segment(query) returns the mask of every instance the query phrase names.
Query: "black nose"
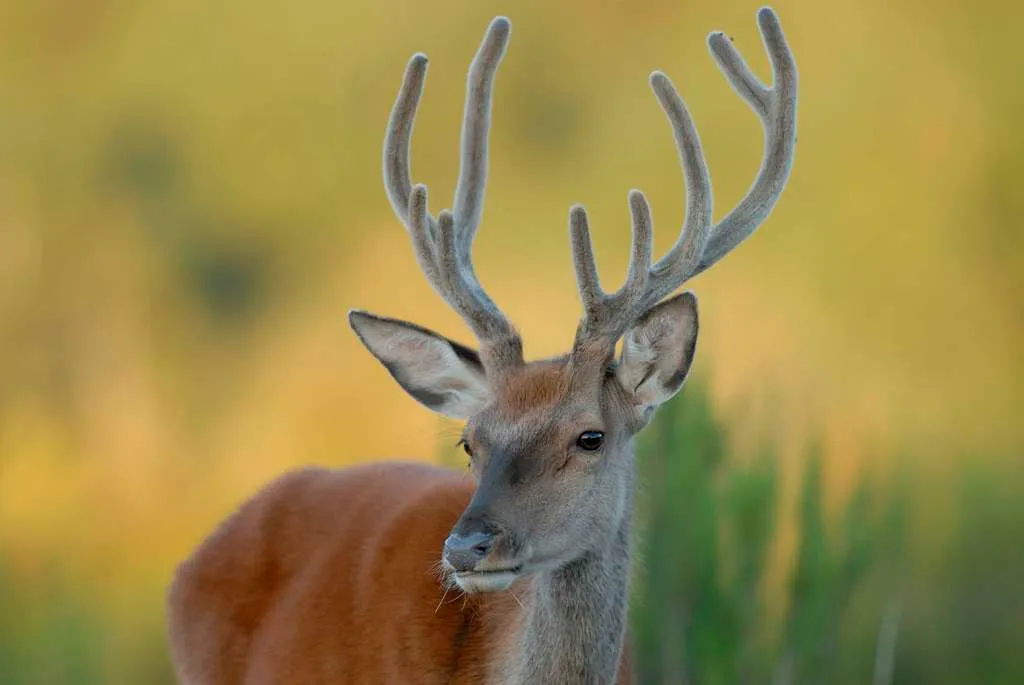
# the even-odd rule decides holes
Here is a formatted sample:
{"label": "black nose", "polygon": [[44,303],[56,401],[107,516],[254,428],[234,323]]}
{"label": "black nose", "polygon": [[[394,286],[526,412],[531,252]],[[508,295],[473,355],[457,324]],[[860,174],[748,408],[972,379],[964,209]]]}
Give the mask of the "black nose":
{"label": "black nose", "polygon": [[496,538],[494,534],[486,532],[473,532],[466,535],[454,534],[450,535],[445,542],[444,549],[445,560],[457,571],[472,571],[478,563],[484,559],[492,547]]}

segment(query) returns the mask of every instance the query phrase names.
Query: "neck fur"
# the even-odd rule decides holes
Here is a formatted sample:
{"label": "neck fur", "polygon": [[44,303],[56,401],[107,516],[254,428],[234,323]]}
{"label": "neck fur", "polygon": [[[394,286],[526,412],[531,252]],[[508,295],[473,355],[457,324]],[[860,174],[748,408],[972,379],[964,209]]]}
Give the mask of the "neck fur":
{"label": "neck fur", "polygon": [[537,575],[522,600],[525,609],[514,636],[510,637],[508,661],[500,665],[494,681],[516,685],[553,683],[599,685],[616,682],[624,642],[627,617],[631,556],[632,500],[631,495],[626,511],[607,548],[593,551],[561,568]]}

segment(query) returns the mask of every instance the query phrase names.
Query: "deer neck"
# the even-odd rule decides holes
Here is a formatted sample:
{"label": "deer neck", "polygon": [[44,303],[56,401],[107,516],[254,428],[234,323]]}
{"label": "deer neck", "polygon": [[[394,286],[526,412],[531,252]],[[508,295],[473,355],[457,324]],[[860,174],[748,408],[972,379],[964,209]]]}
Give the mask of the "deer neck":
{"label": "deer neck", "polygon": [[624,642],[627,616],[631,557],[632,501],[631,495],[623,517],[607,549],[594,551],[563,567],[536,576],[522,599],[524,610],[520,617],[519,629],[511,635],[507,661],[499,666],[499,676],[493,681],[518,685],[555,683],[596,685],[615,682]]}

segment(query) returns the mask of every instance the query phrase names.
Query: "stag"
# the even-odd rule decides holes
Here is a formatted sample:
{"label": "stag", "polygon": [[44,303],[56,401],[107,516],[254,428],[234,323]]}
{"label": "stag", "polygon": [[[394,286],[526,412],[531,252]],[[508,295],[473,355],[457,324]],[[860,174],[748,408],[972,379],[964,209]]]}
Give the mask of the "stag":
{"label": "stag", "polygon": [[585,210],[575,205],[568,220],[582,313],[571,350],[563,356],[526,362],[518,331],[481,287],[470,252],[483,212],[493,83],[511,32],[507,18],[493,20],[469,71],[461,144],[461,166],[452,210],[429,213],[427,187],[411,184],[410,140],[428,63],[419,53],[409,63],[389,121],[383,153],[386,194],[409,234],[426,280],[469,325],[479,344],[475,350],[415,324],[353,310],[348,319],[358,338],[415,400],[438,413],[467,421],[460,443],[470,460],[470,474],[417,463],[373,463],[340,470],[309,468],[288,473],[268,485],[219,526],[178,569],[168,596],[170,648],[178,678],[187,685],[353,683],[508,683],[512,684],[627,683],[632,679],[627,625],[635,480],[633,439],[650,421],[657,408],[681,389],[693,362],[698,334],[697,299],[676,289],[738,247],[770,214],[790,174],[796,139],[797,72],[775,12],[765,7],[756,15],[774,75],[770,88],[757,80],[724,33],[710,34],[709,50],[731,84],[764,124],[764,162],[748,192],[727,216],[713,224],[711,185],[700,142],[688,109],[665,73],[653,72],[649,82],[672,127],[685,179],[687,207],[680,235],[664,257],[652,262],[652,214],[643,193],[631,191],[632,249],[625,283],[609,294],[599,282]]}

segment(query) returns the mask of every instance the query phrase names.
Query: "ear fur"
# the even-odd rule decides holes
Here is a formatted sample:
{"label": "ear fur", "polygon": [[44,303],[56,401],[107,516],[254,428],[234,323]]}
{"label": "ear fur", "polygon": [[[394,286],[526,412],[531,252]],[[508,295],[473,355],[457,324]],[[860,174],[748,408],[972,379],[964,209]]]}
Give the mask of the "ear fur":
{"label": "ear fur", "polygon": [[491,397],[483,365],[477,352],[430,330],[405,321],[382,317],[358,310],[353,310],[348,313],[350,326],[370,352],[381,362],[394,378],[413,398],[434,411],[453,418],[465,419],[479,411]]}
{"label": "ear fur", "polygon": [[617,380],[633,399],[638,418],[644,423],[650,419],[656,408],[676,394],[684,384],[695,354],[698,331],[697,297],[689,290],[660,303],[648,310],[624,336],[620,360],[616,370]]}

